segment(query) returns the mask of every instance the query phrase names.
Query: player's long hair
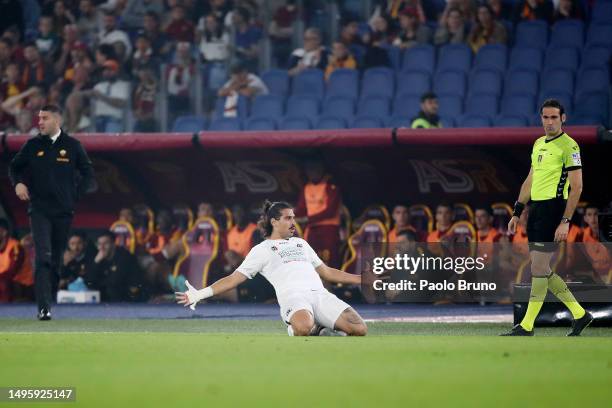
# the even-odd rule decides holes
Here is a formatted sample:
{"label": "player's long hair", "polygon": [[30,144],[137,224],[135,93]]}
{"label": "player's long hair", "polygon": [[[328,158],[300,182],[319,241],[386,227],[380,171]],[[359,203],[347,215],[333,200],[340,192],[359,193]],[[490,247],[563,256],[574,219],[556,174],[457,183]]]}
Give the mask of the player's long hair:
{"label": "player's long hair", "polygon": [[265,238],[269,237],[272,234],[273,228],[271,221],[273,218],[277,220],[280,219],[282,210],[294,208],[287,202],[273,202],[266,200],[263,205],[262,209],[262,213],[260,219],[258,223],[258,227]]}

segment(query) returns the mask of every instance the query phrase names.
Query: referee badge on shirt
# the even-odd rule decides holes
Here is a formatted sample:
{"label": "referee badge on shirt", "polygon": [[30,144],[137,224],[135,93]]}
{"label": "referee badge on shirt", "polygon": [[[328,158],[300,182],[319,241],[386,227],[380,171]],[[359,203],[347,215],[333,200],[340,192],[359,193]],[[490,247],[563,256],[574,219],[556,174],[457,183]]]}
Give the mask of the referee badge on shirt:
{"label": "referee badge on shirt", "polygon": [[571,158],[572,156],[572,161],[574,165],[579,166],[581,165],[581,160],[580,153],[578,152],[574,153],[572,153]]}

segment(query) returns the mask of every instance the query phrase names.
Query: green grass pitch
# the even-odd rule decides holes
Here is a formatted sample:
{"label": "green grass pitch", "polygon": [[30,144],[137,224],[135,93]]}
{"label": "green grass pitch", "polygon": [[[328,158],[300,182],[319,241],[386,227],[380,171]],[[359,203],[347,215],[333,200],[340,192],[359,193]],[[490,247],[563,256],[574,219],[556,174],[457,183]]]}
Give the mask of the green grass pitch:
{"label": "green grass pitch", "polygon": [[32,320],[0,319],[0,386],[76,386],[77,403],[0,403],[0,407],[50,406],[55,407],[267,407],[322,406],[341,407],[368,406],[435,407],[454,406],[511,407],[522,406],[553,407],[576,406],[590,407],[609,406],[612,396],[612,328],[589,328],[581,338],[565,338],[566,328],[538,328],[536,338],[501,338],[496,334],[510,327],[498,324],[369,323],[370,333],[366,338],[290,338],[281,322],[270,321],[181,319],[171,320],[62,320],[39,322]]}

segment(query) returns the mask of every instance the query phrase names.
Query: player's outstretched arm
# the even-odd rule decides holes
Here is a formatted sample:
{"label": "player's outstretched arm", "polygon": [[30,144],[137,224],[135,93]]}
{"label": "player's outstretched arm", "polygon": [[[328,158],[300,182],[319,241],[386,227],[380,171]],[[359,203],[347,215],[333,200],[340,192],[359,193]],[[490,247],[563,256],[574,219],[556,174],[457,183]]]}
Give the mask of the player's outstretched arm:
{"label": "player's outstretched arm", "polygon": [[345,272],[328,266],[323,263],[315,269],[322,279],[329,282],[334,283],[361,285],[361,275],[356,275],[350,274]]}
{"label": "player's outstretched arm", "polygon": [[185,292],[175,292],[177,303],[185,306],[185,307],[189,306],[193,311],[198,302],[207,298],[223,293],[236,287],[242,283],[247,279],[246,276],[239,272],[235,271],[230,275],[223,278],[217,281],[213,284],[200,290],[195,289],[187,280],[186,283],[188,290]]}

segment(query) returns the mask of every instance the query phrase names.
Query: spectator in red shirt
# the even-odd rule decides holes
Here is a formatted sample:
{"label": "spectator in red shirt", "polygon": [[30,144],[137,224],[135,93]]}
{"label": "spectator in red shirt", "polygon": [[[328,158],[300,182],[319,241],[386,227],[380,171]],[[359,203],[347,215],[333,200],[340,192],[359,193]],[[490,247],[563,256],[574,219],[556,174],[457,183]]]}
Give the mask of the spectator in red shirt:
{"label": "spectator in red shirt", "polygon": [[182,6],[178,5],[171,9],[171,19],[165,30],[166,34],[168,35],[169,39],[178,42],[187,42],[191,43],[194,42],[195,28],[193,22],[185,18],[185,10]]}

